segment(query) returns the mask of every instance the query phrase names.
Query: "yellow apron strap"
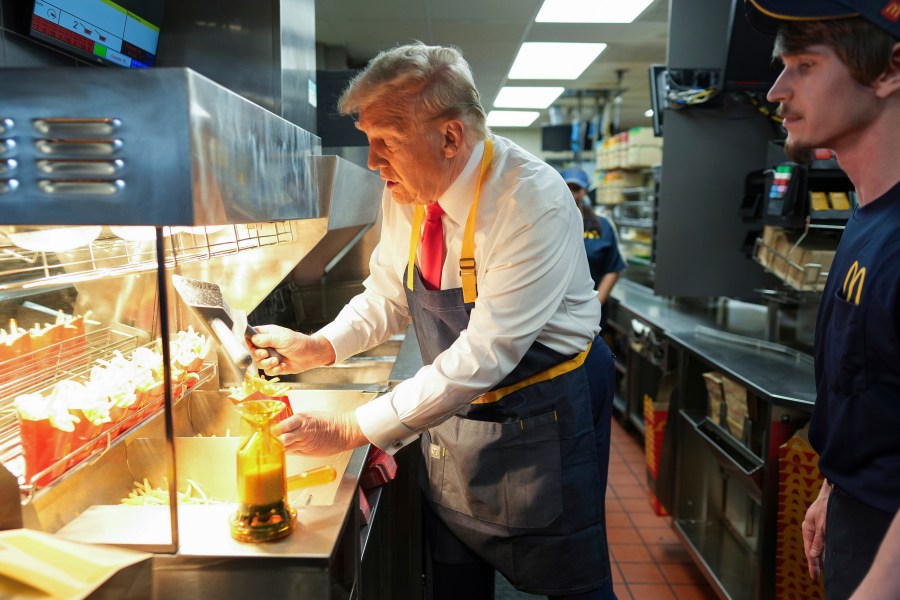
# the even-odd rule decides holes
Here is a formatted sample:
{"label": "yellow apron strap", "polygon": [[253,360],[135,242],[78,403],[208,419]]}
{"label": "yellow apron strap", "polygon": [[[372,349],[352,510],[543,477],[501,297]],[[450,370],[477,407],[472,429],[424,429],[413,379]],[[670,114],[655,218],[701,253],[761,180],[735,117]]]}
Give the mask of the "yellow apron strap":
{"label": "yellow apron strap", "polygon": [[422,222],[424,215],[424,207],[418,204],[415,208],[414,218],[412,224],[407,274],[407,286],[410,291],[413,291],[414,271],[418,242],[420,234]]}
{"label": "yellow apron strap", "polygon": [[480,396],[471,402],[471,404],[484,404],[496,402],[507,395],[531,385],[552,379],[556,377],[572,371],[582,365],[592,347],[590,343],[586,349],[571,359],[558,364],[546,370],[506,387],[491,391]]}
{"label": "yellow apron strap", "polygon": [[[467,217],[459,263],[463,290],[464,302],[469,303],[474,302],[477,296],[475,273],[474,246],[474,233],[477,209],[480,193],[489,172],[493,156],[493,147],[491,139],[487,139],[485,142],[478,185],[476,191],[474,200]],[[413,275],[419,238],[421,234],[421,227],[424,216],[424,209],[423,205],[416,205],[411,231],[406,285],[409,290],[413,291]]]}
{"label": "yellow apron strap", "polygon": [[464,302],[469,304],[477,299],[476,274],[476,266],[474,256],[474,237],[477,209],[481,191],[489,173],[493,156],[493,147],[491,139],[487,139],[485,142],[478,185],[473,203],[468,215],[465,227],[459,263]]}

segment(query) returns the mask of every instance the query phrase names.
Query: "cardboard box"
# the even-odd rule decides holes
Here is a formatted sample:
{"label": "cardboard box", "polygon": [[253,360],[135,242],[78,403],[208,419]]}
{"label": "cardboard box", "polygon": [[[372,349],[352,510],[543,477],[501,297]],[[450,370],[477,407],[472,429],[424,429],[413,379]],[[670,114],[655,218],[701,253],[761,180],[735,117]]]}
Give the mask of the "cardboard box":
{"label": "cardboard box", "polygon": [[638,187],[642,186],[644,182],[644,176],[639,172],[623,170],[622,169],[608,171],[603,177],[599,183],[598,188],[616,188],[620,189]]}
{"label": "cardboard box", "polygon": [[745,419],[748,417],[748,400],[746,387],[727,377],[722,377],[722,384],[726,406],[727,422],[727,427],[734,437],[738,439],[743,439]]}
{"label": "cardboard box", "polygon": [[714,371],[702,373],[707,390],[709,403],[707,413],[710,419],[716,424],[722,426],[724,425],[721,418],[722,414],[722,406],[724,402],[723,377],[721,373]]}
{"label": "cardboard box", "polygon": [[640,145],[652,145],[661,146],[663,138],[655,136],[654,131],[652,127],[634,127],[625,132],[625,139],[629,144]]}
{"label": "cardboard box", "polygon": [[716,371],[703,373],[709,399],[708,416],[713,422],[729,431],[733,436],[739,440],[743,439],[745,418],[749,415],[747,390],[744,386],[721,373]]}
{"label": "cardboard box", "polygon": [[832,244],[826,244],[815,242],[803,242],[790,257],[803,268],[801,269],[792,269],[788,271],[786,283],[800,290],[806,290],[810,289],[818,291],[824,289],[825,279],[833,261],[836,247]]}
{"label": "cardboard box", "polygon": [[764,226],[762,242],[757,251],[757,258],[759,262],[788,285],[801,291],[821,291],[824,287],[825,279],[833,261],[836,248],[836,241],[830,237],[787,231],[780,227]]}
{"label": "cardboard box", "polygon": [[623,160],[623,166],[627,168],[644,168],[656,165],[661,164],[662,160],[662,150],[661,146],[651,145],[629,144]]}

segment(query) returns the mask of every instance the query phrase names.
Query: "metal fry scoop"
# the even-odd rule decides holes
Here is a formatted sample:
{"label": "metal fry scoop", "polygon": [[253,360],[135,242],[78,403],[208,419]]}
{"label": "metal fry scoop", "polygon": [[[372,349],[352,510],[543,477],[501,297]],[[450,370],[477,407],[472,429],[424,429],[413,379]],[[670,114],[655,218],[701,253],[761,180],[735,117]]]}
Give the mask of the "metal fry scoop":
{"label": "metal fry scoop", "polygon": [[[253,363],[253,359],[246,345],[233,330],[235,319],[217,284],[193,279],[173,274],[172,281],[177,292],[185,303],[190,306],[215,335],[234,364],[244,371]],[[244,332],[244,337],[248,339],[258,332],[248,324]],[[274,349],[268,348],[269,355],[283,359]]]}

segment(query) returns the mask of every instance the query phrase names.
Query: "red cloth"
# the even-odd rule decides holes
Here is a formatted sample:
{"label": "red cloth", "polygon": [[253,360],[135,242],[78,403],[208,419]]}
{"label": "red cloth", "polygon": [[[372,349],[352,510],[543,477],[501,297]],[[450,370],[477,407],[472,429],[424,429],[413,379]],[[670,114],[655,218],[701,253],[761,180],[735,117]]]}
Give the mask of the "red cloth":
{"label": "red cloth", "polygon": [[378,448],[372,446],[361,477],[360,486],[362,490],[368,490],[384,484],[394,479],[397,473],[398,466],[395,459]]}
{"label": "red cloth", "polygon": [[426,206],[426,218],[421,243],[420,269],[427,288],[431,290],[437,290],[441,288],[441,277],[444,258],[443,230],[441,218],[445,211],[436,203]]}

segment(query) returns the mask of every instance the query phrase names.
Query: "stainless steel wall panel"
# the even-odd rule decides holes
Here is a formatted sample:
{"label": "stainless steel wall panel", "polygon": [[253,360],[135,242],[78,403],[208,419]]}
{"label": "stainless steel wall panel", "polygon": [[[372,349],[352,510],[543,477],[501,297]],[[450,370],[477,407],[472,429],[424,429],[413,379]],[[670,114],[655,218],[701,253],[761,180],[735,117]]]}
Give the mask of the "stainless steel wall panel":
{"label": "stainless steel wall panel", "polygon": [[189,67],[265,108],[280,115],[280,68],[277,52],[277,28],[272,24],[278,13],[278,0],[247,2],[208,0],[192,0],[188,2],[167,2],[165,17],[160,33],[157,67]]}
{"label": "stainless steel wall panel", "polygon": [[[770,122],[746,101],[721,96],[720,104],[700,105],[665,112],[663,157],[657,225],[654,288],[658,295],[692,297],[729,296],[748,297],[757,289],[768,287],[774,280],[741,251],[744,239],[755,226],[744,221],[738,210],[744,194],[745,177],[750,172],[764,167],[766,147],[775,134]],[[669,69],[710,69],[716,71],[724,67],[729,19],[734,3],[708,0],[671,0],[667,59]]]}
{"label": "stainless steel wall panel", "polygon": [[316,72],[315,27],[315,2],[311,0],[281,0],[280,11],[280,40],[279,44],[281,67],[281,116],[317,135],[317,107],[309,101],[311,92],[315,102]]}
{"label": "stainless steel wall panel", "polygon": [[769,287],[774,280],[741,251],[741,245],[754,224],[744,222],[738,210],[743,195],[745,176],[751,171],[763,168],[766,144],[771,137],[771,128],[752,107],[736,106],[729,109],[725,119],[724,111],[685,110],[667,111],[660,204],[657,220],[657,252],[654,287],[657,294],[667,296],[704,297],[722,296],[751,297],[754,290]]}
{"label": "stainless steel wall panel", "polygon": [[161,31],[157,67],[189,67],[310,132],[316,131],[315,107],[309,103],[308,81],[315,83],[315,0],[268,0],[253,2],[206,0],[193,0],[186,3],[167,2],[165,21]]}

